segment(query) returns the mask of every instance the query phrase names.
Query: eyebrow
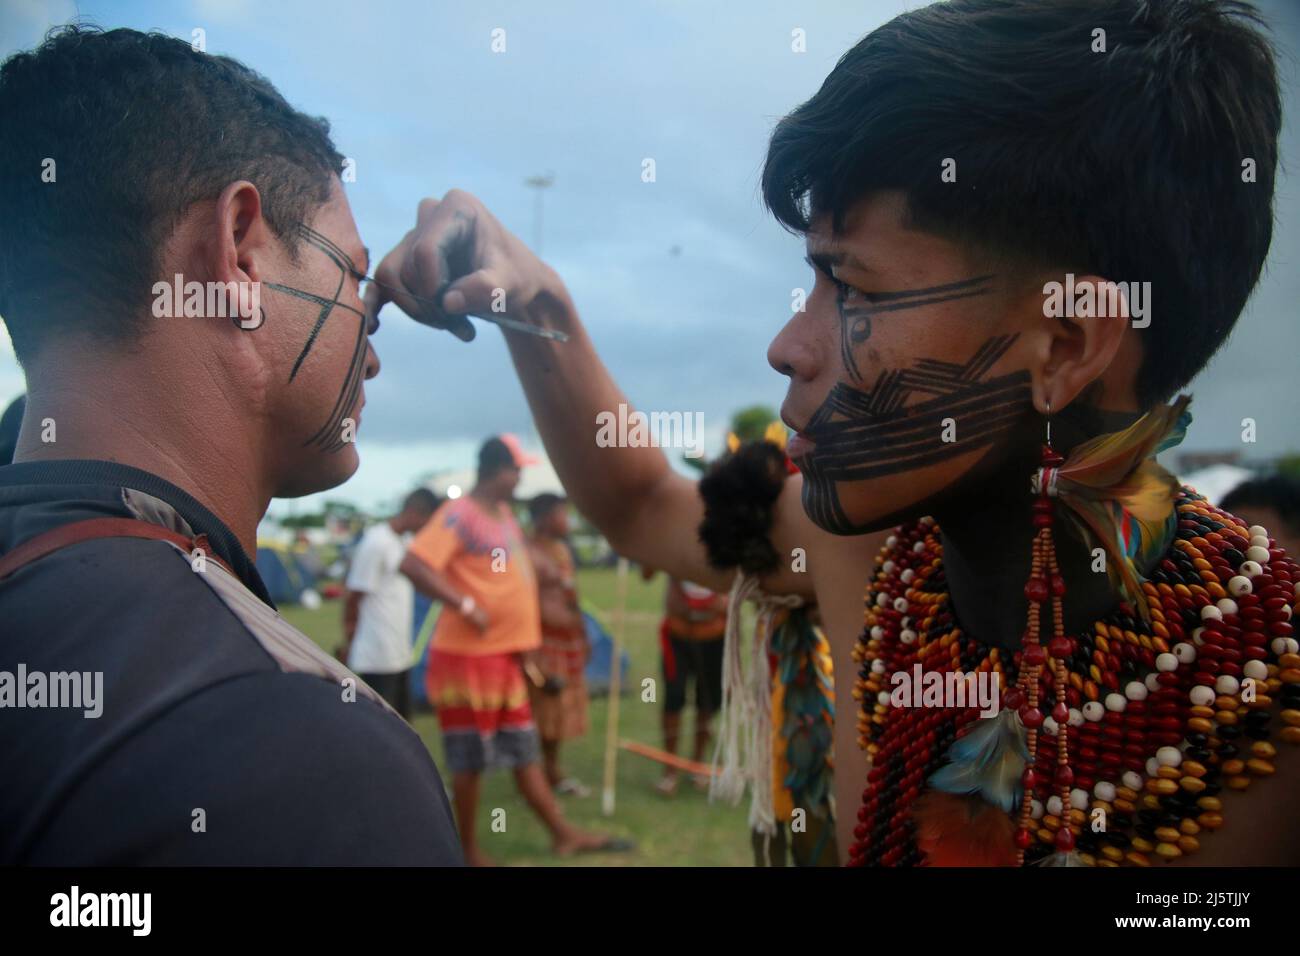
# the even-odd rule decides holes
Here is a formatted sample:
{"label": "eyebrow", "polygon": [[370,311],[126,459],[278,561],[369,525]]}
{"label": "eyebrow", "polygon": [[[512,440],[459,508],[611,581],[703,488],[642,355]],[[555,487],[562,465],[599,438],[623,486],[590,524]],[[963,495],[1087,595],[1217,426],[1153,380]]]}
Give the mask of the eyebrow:
{"label": "eyebrow", "polygon": [[870,267],[860,259],[845,250],[829,247],[816,247],[808,249],[805,259],[812,267],[820,270],[829,275],[834,267],[839,267],[843,266],[863,272],[871,272]]}

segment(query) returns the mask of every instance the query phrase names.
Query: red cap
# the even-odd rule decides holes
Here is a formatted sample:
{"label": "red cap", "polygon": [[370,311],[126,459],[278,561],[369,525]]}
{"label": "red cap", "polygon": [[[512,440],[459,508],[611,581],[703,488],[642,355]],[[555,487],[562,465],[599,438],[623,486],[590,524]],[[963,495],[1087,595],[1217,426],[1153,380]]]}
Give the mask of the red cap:
{"label": "red cap", "polygon": [[526,466],[540,463],[540,459],[525,452],[516,436],[509,433],[504,433],[498,436],[502,443],[509,449],[516,467],[521,469]]}

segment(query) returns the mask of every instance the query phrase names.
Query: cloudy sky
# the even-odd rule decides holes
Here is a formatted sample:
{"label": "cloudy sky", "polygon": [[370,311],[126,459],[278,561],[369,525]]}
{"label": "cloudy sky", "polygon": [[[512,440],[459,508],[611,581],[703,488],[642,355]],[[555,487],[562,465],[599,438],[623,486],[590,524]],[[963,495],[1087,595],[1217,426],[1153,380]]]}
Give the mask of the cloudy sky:
{"label": "cloudy sky", "polygon": [[[506,225],[533,243],[537,225],[528,175],[554,174],[545,201],[542,254],[563,275],[608,366],[634,403],[644,408],[704,412],[710,454],[719,450],[730,413],[748,403],[780,404],[785,381],[765,364],[766,345],[789,313],[791,290],[812,283],[799,243],[762,212],[757,186],[767,137],[778,118],[812,94],[843,52],[865,33],[912,5],[898,0],[694,3],[690,2],[369,2],[200,0],[191,3],[6,0],[0,6],[0,56],[35,44],[48,27],[80,16],[100,25],[160,30],[188,39],[201,27],[209,52],[233,55],[267,75],[294,106],[330,118],[339,150],[356,161],[356,182],[346,186],[363,238],[376,254],[392,246],[413,223],[417,199],[459,187],[477,194]],[[418,474],[469,465],[480,439],[497,431],[515,431],[530,445],[540,446],[500,335],[487,328],[469,346],[405,320],[393,309],[375,339],[384,372],[369,385],[359,473],[333,494],[372,507],[390,503]],[[1258,422],[1258,443],[1245,451],[1252,459],[1300,450],[1300,420],[1296,414],[1296,311],[1300,298],[1300,137],[1296,132],[1300,6],[1295,0],[1263,0],[1275,23],[1288,101],[1283,159],[1291,172],[1278,182],[1276,233],[1268,271],[1232,341],[1194,385],[1197,419],[1185,449],[1239,448],[1242,418]],[[22,390],[22,375],[0,329],[0,407]],[[807,52],[791,52],[791,31],[805,30]],[[642,160],[655,159],[657,182],[642,183]],[[505,29],[506,52],[492,52],[492,30]]]}

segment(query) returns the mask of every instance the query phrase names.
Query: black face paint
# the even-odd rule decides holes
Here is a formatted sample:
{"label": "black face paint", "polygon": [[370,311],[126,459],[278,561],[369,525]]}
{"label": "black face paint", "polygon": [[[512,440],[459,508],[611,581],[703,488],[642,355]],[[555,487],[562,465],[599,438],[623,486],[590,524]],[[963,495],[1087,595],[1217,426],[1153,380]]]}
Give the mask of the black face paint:
{"label": "black face paint", "polygon": [[[1016,424],[1031,399],[1030,374],[1026,369],[991,378],[987,374],[1017,338],[1016,333],[987,339],[964,365],[930,359],[918,359],[911,368],[883,371],[869,390],[859,390],[838,382],[802,432],[815,446],[797,462],[804,475],[803,496],[804,509],[819,526],[838,534],[860,534],[868,529],[850,521],[839,500],[836,483],[861,481],[924,467],[994,444]],[[943,419],[952,418],[956,424],[956,441],[944,441]],[[934,396],[907,407],[903,405],[915,394]]]}
{"label": "black face paint", "polygon": [[267,287],[318,305],[320,309],[304,345],[291,370],[289,382],[293,381],[314,345],[323,326],[336,308],[357,315],[360,319],[348,370],[329,418],[314,435],[304,443],[304,447],[314,445],[322,451],[337,452],[347,444],[342,435],[343,419],[354,405],[363,382],[369,320],[365,312],[339,301],[348,277],[362,275],[350,258],[332,240],[308,226],[302,225],[297,229],[303,242],[323,252],[340,270],[338,282],[331,298],[274,282],[263,282]]}
{"label": "black face paint", "polygon": [[[870,337],[873,328],[872,319],[877,315],[927,306],[943,302],[988,294],[992,289],[991,274],[952,283],[905,291],[866,293],[852,288],[842,281],[836,280],[837,294],[836,303],[840,321],[842,362],[849,376],[860,383],[862,379],[854,354],[855,348]],[[854,295],[854,301],[849,301],[849,295]]]}

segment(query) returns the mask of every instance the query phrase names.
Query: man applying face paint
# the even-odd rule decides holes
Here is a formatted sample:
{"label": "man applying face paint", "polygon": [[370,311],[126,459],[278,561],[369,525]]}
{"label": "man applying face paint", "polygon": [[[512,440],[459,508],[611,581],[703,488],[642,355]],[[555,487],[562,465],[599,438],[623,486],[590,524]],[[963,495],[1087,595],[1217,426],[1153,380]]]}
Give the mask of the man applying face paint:
{"label": "man applying face paint", "polygon": [[[908,521],[919,554],[941,547],[931,592],[983,654],[1021,649],[1028,609],[1063,589],[1065,637],[1052,653],[1064,656],[1110,614],[1121,635],[1130,628],[1116,581],[1091,570],[1086,540],[1060,529],[1048,588],[1029,478],[1056,488],[1056,468],[1040,457],[1049,415],[1054,446],[1063,457],[1107,436],[1106,448],[1161,417],[1164,401],[1193,377],[1222,343],[1260,275],[1268,248],[1281,107],[1271,51],[1249,5],[1206,1],[956,0],[903,14],[867,36],[844,57],[814,97],[777,125],[763,175],[763,197],[780,222],[805,237],[818,278],[805,306],[772,341],[768,360],[790,383],[782,417],[797,434],[789,446],[805,473],[787,482],[774,508],[771,542],[778,554],[805,553],[806,573],[777,573],[762,582],[768,593],[816,595],[836,650],[836,770],[841,848],[868,848],[858,862],[909,863],[926,859],[904,824],[854,818],[867,778],[851,684],[861,669],[853,647],[862,633],[864,580],[905,643],[920,640],[901,579],[896,599],[878,588],[883,576],[916,572],[875,551],[895,523]],[[696,534],[703,511],[694,483],[674,472],[657,448],[598,448],[586,423],[627,401],[599,360],[563,284],[472,197],[456,192],[422,205],[416,229],[380,266],[378,276],[408,295],[439,295],[451,314],[486,312],[494,290],[505,289],[511,316],[571,335],[565,347],[510,334],[507,341],[549,454],[573,501],[623,555],[718,589],[731,579],[710,567]],[[1275,786],[1228,796],[1235,836],[1197,840],[1196,863],[1294,863],[1300,860],[1300,831],[1286,810],[1287,790],[1300,785],[1300,760],[1279,754]],[[1120,317],[1049,316],[1041,290],[1069,273],[1080,286],[1149,280],[1162,309],[1140,328]],[[1162,686],[1151,663],[1110,661],[1096,669],[1108,689],[1122,675],[1135,700]],[[1150,564],[1138,536],[1136,573],[1168,588],[1181,572],[1180,556],[1159,550]],[[427,257],[452,233],[453,225],[477,240],[454,273]],[[1088,696],[1089,722],[1128,699],[1098,701],[1098,679],[1071,673]],[[1203,533],[1263,534],[1206,514],[1203,523],[1178,512]],[[1169,529],[1175,500],[1166,496],[1149,527]],[[1107,860],[1116,848],[1085,837],[1088,860]],[[1121,54],[1099,56],[1087,40],[1099,30]],[[1247,186],[1238,175],[1243,155],[1255,158],[1260,175]],[[1171,652],[1158,663],[1178,682],[1187,663]],[[1160,855],[1171,860],[1195,848],[1168,842],[1162,827]],[[886,719],[866,693],[862,727]],[[914,787],[938,792],[943,778],[926,770]],[[1285,634],[1271,665],[1289,668]],[[902,764],[884,770],[889,787],[905,774]],[[1191,730],[1197,755],[1210,740]],[[1222,64],[1212,79],[1195,64]],[[1008,837],[1016,822],[997,810]]]}

